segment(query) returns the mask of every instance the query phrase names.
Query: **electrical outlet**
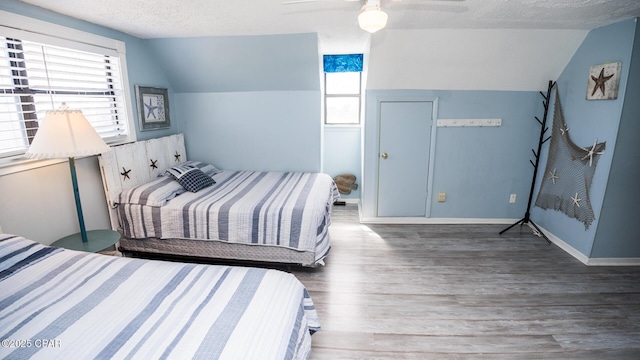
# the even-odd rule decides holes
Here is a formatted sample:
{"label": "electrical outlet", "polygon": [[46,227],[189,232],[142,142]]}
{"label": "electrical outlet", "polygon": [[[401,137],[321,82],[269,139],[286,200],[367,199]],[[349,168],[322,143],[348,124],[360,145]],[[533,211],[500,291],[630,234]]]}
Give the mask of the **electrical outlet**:
{"label": "electrical outlet", "polygon": [[516,194],[510,194],[509,203],[515,203],[516,201]]}
{"label": "electrical outlet", "polygon": [[438,194],[438,202],[445,202],[446,200],[446,194],[445,192],[441,192],[439,193]]}

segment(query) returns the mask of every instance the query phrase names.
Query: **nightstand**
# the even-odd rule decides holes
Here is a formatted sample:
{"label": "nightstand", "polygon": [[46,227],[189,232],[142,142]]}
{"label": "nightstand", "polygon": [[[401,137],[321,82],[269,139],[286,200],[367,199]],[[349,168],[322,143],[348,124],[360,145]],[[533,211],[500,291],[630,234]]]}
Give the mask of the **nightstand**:
{"label": "nightstand", "polygon": [[102,251],[114,245],[119,241],[121,236],[119,232],[111,230],[91,230],[87,232],[87,243],[83,243],[80,232],[60,239],[51,244],[51,246],[62,247],[68,249],[89,252],[97,252]]}

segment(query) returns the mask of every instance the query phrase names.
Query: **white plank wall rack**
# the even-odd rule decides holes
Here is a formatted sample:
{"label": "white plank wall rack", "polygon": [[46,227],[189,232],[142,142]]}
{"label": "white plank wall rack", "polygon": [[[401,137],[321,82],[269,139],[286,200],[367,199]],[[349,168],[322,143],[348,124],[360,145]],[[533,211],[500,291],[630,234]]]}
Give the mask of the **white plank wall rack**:
{"label": "white plank wall rack", "polygon": [[168,168],[176,164],[187,160],[183,134],[175,134],[169,136],[131,143],[112,147],[111,151],[101,154],[98,158],[109,209],[112,230],[120,230],[116,207],[121,192],[152,180],[164,172]]}

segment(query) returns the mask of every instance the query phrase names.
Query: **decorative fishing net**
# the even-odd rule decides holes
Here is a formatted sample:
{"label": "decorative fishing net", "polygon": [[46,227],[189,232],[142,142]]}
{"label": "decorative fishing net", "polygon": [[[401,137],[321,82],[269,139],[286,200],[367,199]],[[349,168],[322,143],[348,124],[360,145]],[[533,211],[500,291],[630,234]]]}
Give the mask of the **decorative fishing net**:
{"label": "decorative fishing net", "polygon": [[557,210],[584,223],[586,230],[595,218],[589,199],[589,191],[599,156],[605,148],[605,142],[597,143],[597,138],[592,146],[583,148],[574,144],[569,135],[569,130],[566,125],[558,92],[556,90],[552,130],[547,163],[539,192],[535,204],[539,208]]}

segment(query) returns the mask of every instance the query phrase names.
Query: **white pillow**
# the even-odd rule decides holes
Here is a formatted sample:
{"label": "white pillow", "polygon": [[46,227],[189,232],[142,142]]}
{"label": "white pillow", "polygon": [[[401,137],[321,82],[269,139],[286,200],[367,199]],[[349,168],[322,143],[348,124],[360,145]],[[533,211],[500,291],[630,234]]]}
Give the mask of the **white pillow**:
{"label": "white pillow", "polygon": [[184,187],[171,177],[159,177],[149,182],[124,191],[119,196],[119,204],[126,204],[124,203],[154,206],[163,206],[170,200],[186,191]]}
{"label": "white pillow", "polygon": [[[222,171],[221,170],[210,164],[198,161],[187,161],[174,166],[176,168],[195,168],[199,169],[208,176],[212,176]],[[179,177],[181,173],[177,172],[172,172],[172,168],[168,168],[163,174],[163,176],[173,175],[175,177]]]}

